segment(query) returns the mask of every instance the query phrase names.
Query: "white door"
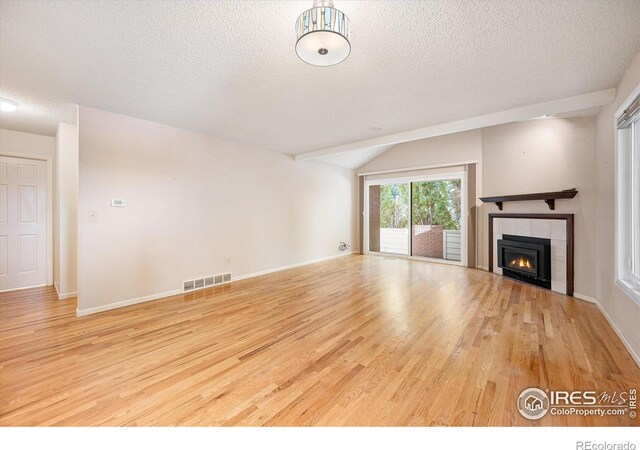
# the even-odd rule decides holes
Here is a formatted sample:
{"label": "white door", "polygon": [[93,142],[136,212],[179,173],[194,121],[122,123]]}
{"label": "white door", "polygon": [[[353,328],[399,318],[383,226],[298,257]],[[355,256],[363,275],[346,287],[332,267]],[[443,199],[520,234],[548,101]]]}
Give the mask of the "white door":
{"label": "white door", "polygon": [[46,202],[47,167],[45,161],[32,160],[0,156],[0,291],[43,285],[46,284]]}

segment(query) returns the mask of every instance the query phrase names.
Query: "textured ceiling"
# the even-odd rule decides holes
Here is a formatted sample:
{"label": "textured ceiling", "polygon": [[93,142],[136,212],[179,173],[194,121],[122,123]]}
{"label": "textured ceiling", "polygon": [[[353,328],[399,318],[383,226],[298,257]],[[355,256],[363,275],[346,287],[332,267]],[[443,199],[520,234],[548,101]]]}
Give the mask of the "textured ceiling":
{"label": "textured ceiling", "polygon": [[312,67],[296,57],[294,24],[298,14],[311,5],[310,1],[219,1],[215,2],[103,1],[0,2],[0,95],[20,101],[20,111],[0,115],[1,127],[52,136],[59,121],[75,123],[75,104],[84,104],[293,154],[612,87],[616,85],[634,54],[640,50],[640,4],[638,0],[546,1],[335,1],[336,7],[348,14],[352,24],[352,53],[344,63],[331,67]]}
{"label": "textured ceiling", "polygon": [[334,155],[323,156],[317,159],[322,162],[347,168],[355,169],[360,167],[379,156],[395,145],[381,145],[379,146],[364,147],[356,150],[349,151]]}

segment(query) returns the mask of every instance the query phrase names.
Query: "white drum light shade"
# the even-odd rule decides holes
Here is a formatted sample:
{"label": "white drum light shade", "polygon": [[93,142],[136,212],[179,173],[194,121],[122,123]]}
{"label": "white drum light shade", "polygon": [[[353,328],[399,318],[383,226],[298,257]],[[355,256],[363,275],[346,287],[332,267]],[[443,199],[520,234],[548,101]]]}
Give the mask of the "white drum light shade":
{"label": "white drum light shade", "polygon": [[349,40],[350,24],[348,17],[343,13],[333,7],[333,2],[315,0],[312,8],[302,13],[297,20],[296,25],[297,35],[296,54],[304,61],[312,65],[321,66],[329,66],[337,64],[343,61],[349,56],[351,49]]}

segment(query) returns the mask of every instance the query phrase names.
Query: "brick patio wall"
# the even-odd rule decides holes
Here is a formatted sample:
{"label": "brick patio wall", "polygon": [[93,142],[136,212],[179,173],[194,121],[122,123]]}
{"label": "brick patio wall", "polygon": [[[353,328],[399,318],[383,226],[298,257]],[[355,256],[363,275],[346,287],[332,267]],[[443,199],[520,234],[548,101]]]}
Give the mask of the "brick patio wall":
{"label": "brick patio wall", "polygon": [[369,187],[369,251],[376,252],[380,251],[380,185],[373,185]]}
{"label": "brick patio wall", "polygon": [[436,258],[443,258],[443,227],[440,225],[413,225],[412,254],[415,256],[420,256]]}

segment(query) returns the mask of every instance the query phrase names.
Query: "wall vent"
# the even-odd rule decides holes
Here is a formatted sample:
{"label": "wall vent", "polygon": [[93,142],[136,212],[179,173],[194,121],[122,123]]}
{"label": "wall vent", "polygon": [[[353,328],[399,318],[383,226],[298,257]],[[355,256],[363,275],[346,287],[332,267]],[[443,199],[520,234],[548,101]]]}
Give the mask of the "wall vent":
{"label": "wall vent", "polygon": [[216,285],[223,284],[231,282],[232,278],[232,273],[226,273],[224,274],[214,275],[201,278],[193,280],[185,281],[183,284],[183,292],[193,291]]}

